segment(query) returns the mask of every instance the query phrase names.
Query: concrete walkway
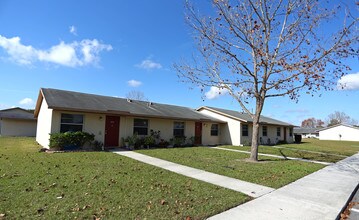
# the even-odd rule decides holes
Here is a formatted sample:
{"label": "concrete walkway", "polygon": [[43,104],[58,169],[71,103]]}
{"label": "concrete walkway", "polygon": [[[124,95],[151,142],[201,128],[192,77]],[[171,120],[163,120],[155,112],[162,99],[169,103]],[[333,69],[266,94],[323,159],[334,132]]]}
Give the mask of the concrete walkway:
{"label": "concrete walkway", "polygon": [[209,183],[226,188],[240,192],[250,196],[256,198],[269,193],[275,189],[264,186],[256,184],[243,181],[237,179],[224,176],[186,166],[167,161],[131,151],[117,151],[115,150],[111,152],[121,155],[155,166],[189,177]]}
{"label": "concrete walkway", "polygon": [[[282,159],[295,160],[299,161],[315,163],[325,165],[330,165],[333,164],[329,162],[325,162],[319,161],[311,160],[299,158],[289,157],[285,157],[283,156],[270,154],[258,153],[258,155],[270,157],[278,158]],[[250,154],[250,152],[241,150],[232,149],[217,147],[212,147],[210,148],[224,150],[230,151],[243,153]]]}
{"label": "concrete walkway", "polygon": [[266,219],[270,220],[285,219],[328,219],[332,220],[337,218],[343,208],[351,195],[359,183],[359,153],[322,169],[281,188],[263,196],[214,216],[208,219],[215,220],[224,219],[228,220],[235,219],[244,219],[249,220]]}

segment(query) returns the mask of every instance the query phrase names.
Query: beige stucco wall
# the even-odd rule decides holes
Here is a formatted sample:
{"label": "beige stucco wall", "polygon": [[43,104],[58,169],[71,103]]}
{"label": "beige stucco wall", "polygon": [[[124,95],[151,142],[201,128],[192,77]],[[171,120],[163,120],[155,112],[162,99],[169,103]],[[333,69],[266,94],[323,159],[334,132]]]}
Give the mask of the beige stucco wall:
{"label": "beige stucco wall", "polygon": [[[334,140],[353,141],[359,141],[359,129],[353,128],[346,126],[341,125],[334,127],[321,131],[319,131],[319,139],[322,140]],[[339,136],[340,134],[341,136],[341,137]]]}
{"label": "beige stucco wall", "polygon": [[52,116],[53,110],[48,108],[48,106],[45,100],[45,98],[42,102],[39,112],[37,120],[36,139],[37,142],[42,146],[48,148],[50,135],[49,135],[51,132],[52,120]]}
{"label": "beige stucco wall", "polygon": [[220,131],[220,143],[225,144],[229,144],[238,146],[241,145],[241,129],[240,122],[237,120],[218,114],[213,112],[206,109],[201,109],[200,112],[204,114],[220,120],[223,121],[227,122],[227,124],[222,124]]}
{"label": "beige stucco wall", "polygon": [[[203,124],[202,122],[202,144],[205,145],[213,145],[224,144],[222,143],[221,142],[221,135],[222,131],[221,124],[208,122],[204,122]],[[211,136],[211,128],[212,124],[218,124],[219,126],[218,136]]]}
{"label": "beige stucco wall", "polygon": [[[241,121],[230,118],[214,112],[210,111],[206,109],[201,109],[200,112],[204,114],[218,119],[227,122],[227,124],[222,125],[221,132],[221,142],[224,144],[229,144],[237,146],[242,145],[248,145],[251,141],[252,133],[253,129],[252,124],[248,124],[248,136],[242,136],[242,132]],[[287,142],[292,143],[294,138],[289,136],[289,129],[283,126],[267,125],[267,136],[263,136],[263,127],[264,126],[260,125],[259,130],[259,136],[263,144],[267,144],[269,138],[271,144],[275,144],[280,140],[284,140],[284,129],[288,130],[287,131]],[[281,136],[277,136],[277,127],[281,127]]]}
{"label": "beige stucco wall", "polygon": [[34,120],[29,120],[13,119],[3,118],[2,120],[1,118],[0,135],[3,136],[28,136],[32,137],[36,136],[36,121]]}
{"label": "beige stucco wall", "polygon": [[60,132],[61,122],[61,115],[62,113],[71,114],[79,114],[83,115],[83,131],[86,132],[90,133],[95,135],[95,140],[99,141],[103,143],[104,143],[104,133],[105,127],[106,115],[102,114],[86,113],[77,112],[65,111],[60,111],[54,110],[53,113],[51,132],[52,133],[56,133]]}
{"label": "beige stucco wall", "polygon": [[[65,111],[61,111],[48,109],[46,103],[41,108],[39,116],[40,124],[37,130],[42,132],[37,135],[37,140],[42,146],[47,147],[49,143],[49,133],[55,133],[60,132],[61,113],[74,114],[80,114],[84,115],[83,131],[95,134],[95,139],[103,143],[104,143],[104,135],[106,116],[105,114],[84,113]],[[185,136],[189,138],[193,137],[195,133],[195,121],[188,121],[168,119],[164,119],[140,117],[124,116],[120,116],[119,140],[120,146],[124,146],[121,142],[121,138],[125,138],[133,135],[133,126],[134,118],[148,119],[149,121],[148,135],[150,135],[150,130],[161,131],[161,139],[168,141],[173,137],[173,125],[175,121],[185,122]],[[202,124],[202,144],[207,145],[215,145],[221,143],[220,136],[210,136],[211,123],[206,122]],[[220,127],[220,134],[224,130]]]}
{"label": "beige stucco wall", "polygon": [[[122,116],[120,122],[120,138],[125,138],[129,136],[133,135],[133,126],[134,118],[147,119],[149,120],[149,124],[148,133],[151,129],[155,131],[160,131],[160,138],[169,141],[173,136],[173,126],[174,122],[185,122],[185,136],[188,138],[194,137],[195,133],[195,122],[193,121],[176,120],[170,119],[166,119],[150,118],[142,117]],[[207,145],[214,145],[220,143],[219,137],[210,137],[210,129],[211,123],[202,123],[202,144]],[[120,144],[123,145],[123,143]]]}

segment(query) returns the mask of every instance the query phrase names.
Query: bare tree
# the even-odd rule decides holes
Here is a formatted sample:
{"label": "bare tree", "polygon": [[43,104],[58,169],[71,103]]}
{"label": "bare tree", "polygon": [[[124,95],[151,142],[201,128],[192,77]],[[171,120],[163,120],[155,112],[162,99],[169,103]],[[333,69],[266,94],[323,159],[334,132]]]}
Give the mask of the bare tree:
{"label": "bare tree", "polygon": [[353,125],[357,125],[358,123],[358,121],[354,119],[353,120],[350,116],[343,112],[336,111],[333,113],[328,115],[327,124],[328,127],[339,124],[343,123],[346,124]]}
{"label": "bare tree", "polygon": [[324,124],[325,123],[321,120],[320,119],[316,119],[312,117],[313,118],[309,118],[302,121],[301,126],[301,127],[312,128],[322,128]]}
{"label": "bare tree", "polygon": [[148,98],[146,98],[143,92],[137,90],[133,90],[131,91],[126,94],[126,98],[129,99],[143,101],[148,101]]}
{"label": "bare tree", "polygon": [[[266,99],[281,96],[288,96],[292,99],[297,101],[300,95],[300,90],[304,89],[311,94],[321,89],[331,89],[339,77],[343,75],[345,71],[351,69],[340,61],[345,58],[358,56],[359,50],[354,48],[357,44],[359,37],[356,31],[358,18],[351,15],[347,9],[349,7],[356,7],[354,2],[350,1],[348,7],[336,7],[328,9],[331,5],[330,1],[304,0],[279,0],[275,1],[261,0],[243,0],[239,1],[223,0],[213,0],[213,6],[215,13],[211,16],[200,15],[191,3],[186,2],[186,18],[194,33],[194,37],[199,54],[194,54],[193,59],[174,64],[177,74],[184,82],[188,82],[201,87],[202,91],[210,87],[215,87],[222,91],[226,90],[252,118],[253,122],[252,142],[250,160],[257,161],[258,157],[259,121]],[[250,100],[255,100],[255,112],[250,112]],[[337,26],[329,26],[328,22],[336,22]]]}

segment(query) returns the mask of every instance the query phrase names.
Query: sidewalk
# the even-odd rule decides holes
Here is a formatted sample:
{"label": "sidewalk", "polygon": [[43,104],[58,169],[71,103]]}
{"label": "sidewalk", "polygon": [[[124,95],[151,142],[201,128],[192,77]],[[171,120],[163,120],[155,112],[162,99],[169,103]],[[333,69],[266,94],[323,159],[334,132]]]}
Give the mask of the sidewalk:
{"label": "sidewalk", "polygon": [[[315,163],[325,165],[330,165],[333,163],[328,162],[318,161],[305,159],[299,158],[290,157],[286,157],[278,155],[268,154],[262,153],[258,153],[258,155],[270,157],[278,158],[282,159],[295,160],[299,161]],[[217,147],[210,147],[213,149],[225,150],[230,151],[249,154],[251,153],[249,151],[245,151],[241,150],[232,149]]]}
{"label": "sidewalk", "polygon": [[275,220],[280,219],[328,219],[332,220],[337,218],[343,208],[359,182],[359,153],[320,170],[298,180],[281,188],[263,196],[214,216],[208,219],[214,220],[225,219],[238,219],[254,220],[261,219],[271,219]]}
{"label": "sidewalk", "polygon": [[111,152],[121,155],[155,166],[177,173],[186,176],[196,179],[219,186],[240,192],[250,196],[256,198],[269,193],[275,190],[272,188],[256,184],[239,180],[237,179],[224,176],[182,165],[149,156],[131,151],[123,151],[115,150]]}

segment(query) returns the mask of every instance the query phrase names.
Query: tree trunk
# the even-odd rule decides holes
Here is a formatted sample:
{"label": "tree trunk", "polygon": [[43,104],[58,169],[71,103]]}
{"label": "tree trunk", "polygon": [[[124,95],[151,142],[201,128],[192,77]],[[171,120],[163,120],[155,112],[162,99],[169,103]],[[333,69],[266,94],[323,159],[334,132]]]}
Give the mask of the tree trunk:
{"label": "tree trunk", "polygon": [[253,117],[253,121],[252,138],[251,149],[250,160],[253,161],[258,161],[258,148],[259,142],[258,144],[259,138],[259,121],[261,113],[263,108],[264,100],[260,98],[257,98],[256,101],[256,109],[255,113]]}

